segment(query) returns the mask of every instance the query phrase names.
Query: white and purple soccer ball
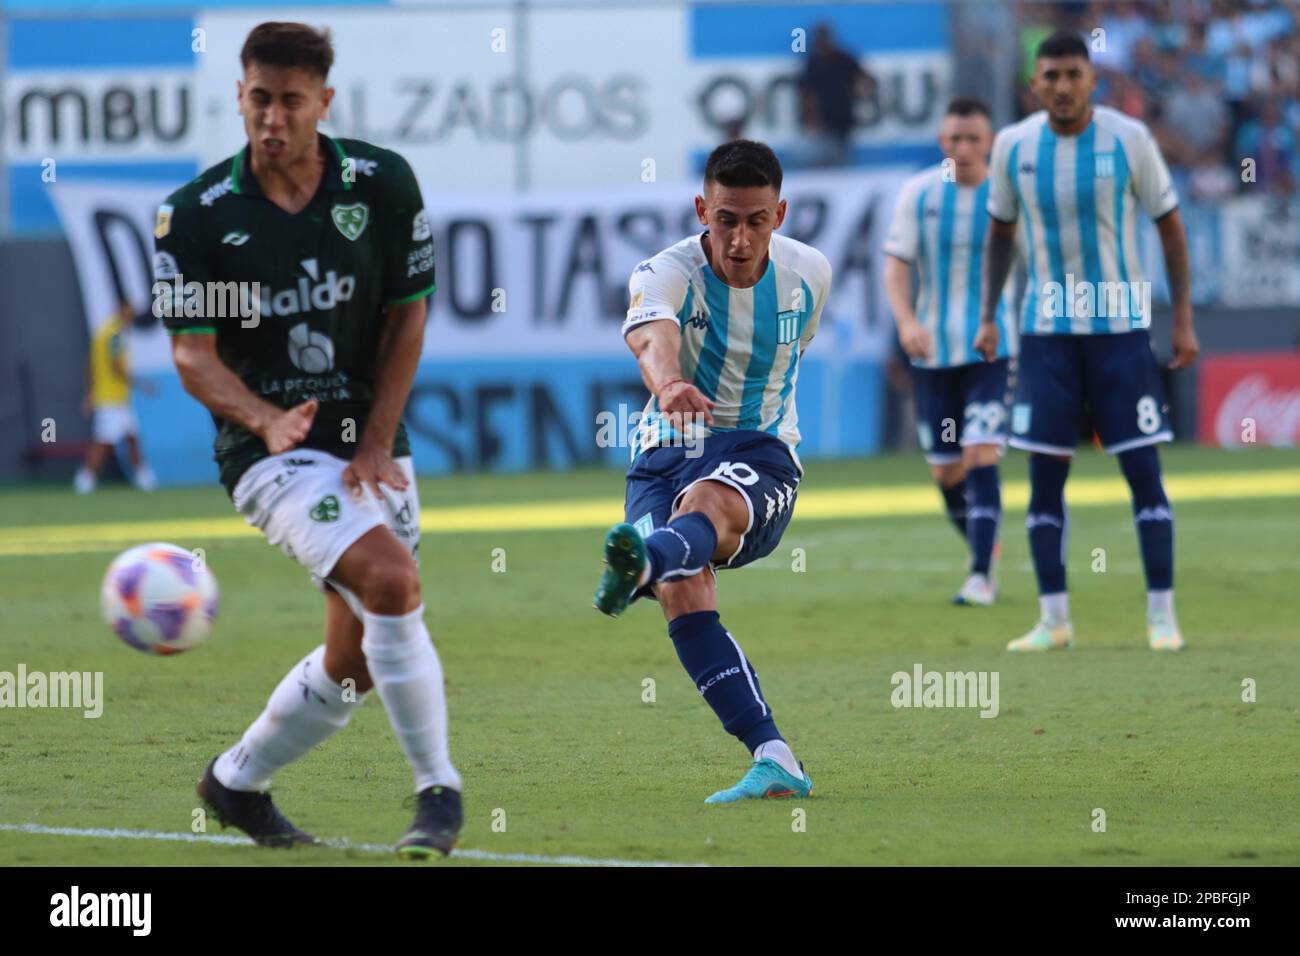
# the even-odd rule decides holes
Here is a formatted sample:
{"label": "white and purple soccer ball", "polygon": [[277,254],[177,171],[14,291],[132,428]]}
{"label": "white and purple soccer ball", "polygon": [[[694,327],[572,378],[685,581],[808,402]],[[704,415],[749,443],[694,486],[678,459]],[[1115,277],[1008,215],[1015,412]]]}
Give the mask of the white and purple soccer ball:
{"label": "white and purple soccer ball", "polygon": [[218,590],[215,578],[202,559],[189,551],[169,543],[151,543],[134,547],[118,556],[109,566],[101,590],[101,605],[107,625],[127,644],[143,653],[168,655],[194,648],[203,641],[210,631],[217,607]]}

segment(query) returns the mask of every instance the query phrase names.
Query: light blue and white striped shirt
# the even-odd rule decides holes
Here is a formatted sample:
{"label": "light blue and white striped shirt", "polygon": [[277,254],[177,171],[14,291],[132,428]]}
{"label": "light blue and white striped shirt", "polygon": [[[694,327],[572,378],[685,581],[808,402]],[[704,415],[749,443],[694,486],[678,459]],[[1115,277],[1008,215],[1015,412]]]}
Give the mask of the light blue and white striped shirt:
{"label": "light blue and white striped shirt", "polygon": [[988,213],[1003,222],[1015,222],[1023,216],[1029,273],[1021,314],[1021,331],[1037,334],[1107,334],[1148,328],[1151,316],[1151,287],[1143,278],[1138,257],[1137,223],[1139,206],[1154,220],[1167,214],[1179,204],[1172,180],[1156,143],[1143,123],[1111,108],[1096,105],[1089,126],[1079,135],[1061,136],[1051,130],[1046,111],[1040,111],[999,132],[992,148]]}
{"label": "light blue and white striped shirt", "polygon": [[[920,285],[914,310],[918,322],[931,333],[934,343],[930,357],[912,360],[914,365],[931,369],[958,366],[984,360],[973,348],[980,318],[982,260],[989,219],[986,209],[990,185],[987,179],[978,186],[965,186],[945,179],[942,164],[926,169],[905,182],[899,195],[890,229],[882,251],[916,266]],[[998,357],[1017,355],[1018,337],[1007,325],[1006,316],[1013,314],[1014,277],[1008,278],[995,318],[1000,333]]]}
{"label": "light blue and white striped shirt", "polygon": [[[718,431],[753,430],[772,434],[787,444],[798,465],[796,450],[800,441],[795,395],[800,356],[815,333],[830,290],[831,268],[825,255],[805,244],[775,233],[771,238],[767,269],[754,287],[742,289],[729,286],[710,269],[698,234],[683,240],[638,265],[629,282],[630,303],[622,334],[648,322],[670,320],[678,322],[682,338],[680,352],[681,376],[714,402],[714,426],[694,428],[688,437],[697,439]],[[653,395],[643,412],[633,444],[633,457],[645,448],[668,443],[671,432]]]}

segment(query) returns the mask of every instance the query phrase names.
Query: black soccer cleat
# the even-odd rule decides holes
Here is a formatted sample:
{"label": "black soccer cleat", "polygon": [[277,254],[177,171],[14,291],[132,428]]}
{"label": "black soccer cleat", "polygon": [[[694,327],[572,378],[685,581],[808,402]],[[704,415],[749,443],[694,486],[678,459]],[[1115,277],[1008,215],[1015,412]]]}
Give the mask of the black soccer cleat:
{"label": "black soccer cleat", "polygon": [[206,804],[224,827],[233,826],[244,831],[260,846],[288,848],[301,844],[319,844],[318,839],[294,826],[274,805],[268,793],[233,790],[221,784],[214,774],[215,757],[198,782],[196,791],[201,800]]}
{"label": "black soccer cleat", "polygon": [[457,840],[462,824],[462,801],[460,791],[444,786],[431,786],[418,794],[418,809],[412,826],[396,845],[396,852],[402,857],[420,859],[429,857],[436,851],[448,857]]}

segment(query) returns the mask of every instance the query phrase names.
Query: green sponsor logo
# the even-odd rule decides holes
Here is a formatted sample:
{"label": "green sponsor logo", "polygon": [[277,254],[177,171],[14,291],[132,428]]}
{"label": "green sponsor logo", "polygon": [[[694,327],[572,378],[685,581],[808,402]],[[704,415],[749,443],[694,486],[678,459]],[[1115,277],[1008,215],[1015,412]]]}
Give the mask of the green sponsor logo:
{"label": "green sponsor logo", "polygon": [[363,203],[356,203],[348,205],[336,205],[332,207],[331,214],[333,221],[339,230],[347,239],[354,241],[360,236],[368,222],[368,207]]}
{"label": "green sponsor logo", "polygon": [[310,512],[311,519],[320,522],[333,522],[339,518],[339,500],[333,495],[327,495]]}

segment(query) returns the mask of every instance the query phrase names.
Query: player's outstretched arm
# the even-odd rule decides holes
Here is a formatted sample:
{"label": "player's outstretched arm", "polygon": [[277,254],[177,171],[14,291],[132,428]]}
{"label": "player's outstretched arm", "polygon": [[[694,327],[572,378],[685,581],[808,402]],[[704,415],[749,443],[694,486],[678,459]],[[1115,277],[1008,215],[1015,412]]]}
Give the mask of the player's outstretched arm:
{"label": "player's outstretched arm", "polygon": [[389,305],[376,354],[375,393],[368,420],[359,442],[356,453],[342,476],[345,483],[356,492],[363,484],[379,496],[379,483],[401,491],[408,486],[406,477],[391,455],[394,438],[421,356],[428,305],[427,296],[413,301]]}
{"label": "player's outstretched arm", "polygon": [[219,418],[236,422],[264,440],[270,453],[275,454],[290,450],[307,437],[318,405],[315,399],[309,400],[287,410],[281,409],[257,397],[217,355],[215,336],[210,334],[179,334],[172,337],[173,358],[184,388]]}
{"label": "player's outstretched arm", "polygon": [[884,286],[898,330],[900,343],[909,358],[924,359],[930,356],[933,345],[931,334],[916,320],[912,300],[911,265],[899,257],[886,254],[885,259]]}
{"label": "player's outstretched arm", "polygon": [[1173,327],[1171,345],[1173,356],[1170,367],[1176,369],[1190,366],[1199,352],[1199,345],[1193,326],[1193,312],[1190,290],[1190,259],[1186,236],[1179,212],[1177,208],[1155,221],[1162,245],[1173,310]]}
{"label": "player's outstretched arm", "polygon": [[706,424],[713,425],[711,410],[715,405],[698,388],[682,379],[679,354],[681,341],[680,330],[674,321],[658,320],[634,327],[627,333],[626,340],[637,360],[645,386],[657,398],[661,412],[668,416],[672,427],[681,428],[680,416],[687,415],[691,416],[702,415]]}
{"label": "player's outstretched arm", "polygon": [[980,324],[973,347],[989,361],[996,360],[999,343],[999,334],[996,323],[997,308],[1014,260],[1014,243],[1016,224],[991,218],[983,254],[982,291]]}

